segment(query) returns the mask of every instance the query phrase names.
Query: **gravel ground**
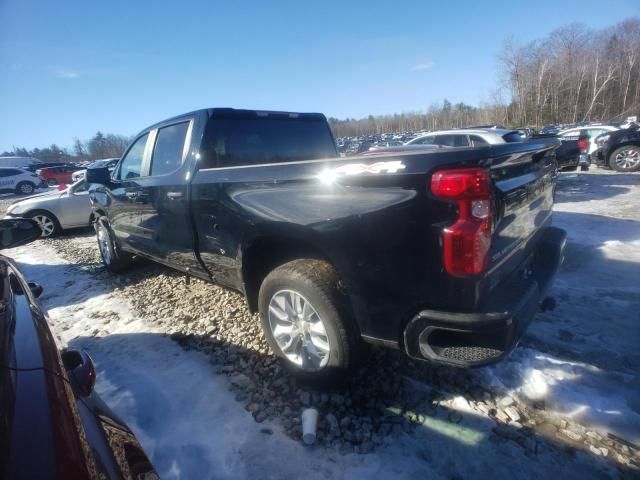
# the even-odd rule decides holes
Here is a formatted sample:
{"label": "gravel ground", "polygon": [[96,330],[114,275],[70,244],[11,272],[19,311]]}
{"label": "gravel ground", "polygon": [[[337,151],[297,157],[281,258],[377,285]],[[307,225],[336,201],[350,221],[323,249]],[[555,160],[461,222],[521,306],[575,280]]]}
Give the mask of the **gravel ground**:
{"label": "gravel ground", "polygon": [[[315,406],[320,412],[318,443],[344,454],[355,452],[365,454],[402,433],[408,433],[442,410],[453,425],[461,421],[460,408],[494,419],[493,438],[494,443],[513,442],[533,457],[548,449],[564,449],[569,460],[577,449],[604,458],[626,471],[640,465],[640,456],[634,445],[621,439],[591,430],[568,419],[548,414],[543,401],[526,406],[503,392],[486,387],[489,383],[482,370],[460,370],[414,362],[396,351],[373,348],[369,361],[347,384],[331,389],[315,389],[302,384],[287,374],[270,350],[262,333],[257,315],[250,314],[241,295],[197,279],[187,282],[183,275],[161,266],[140,260],[129,272],[114,276],[103,269],[92,232],[84,231],[72,238],[65,236],[44,240],[66,259],[103,281],[114,283],[114,291],[124,294],[141,317],[158,325],[186,350],[196,350],[207,354],[216,373],[228,376],[234,396],[253,416],[256,422],[270,420],[280,424],[292,440],[301,440],[300,412],[306,407]],[[106,334],[96,329],[94,335]]]}

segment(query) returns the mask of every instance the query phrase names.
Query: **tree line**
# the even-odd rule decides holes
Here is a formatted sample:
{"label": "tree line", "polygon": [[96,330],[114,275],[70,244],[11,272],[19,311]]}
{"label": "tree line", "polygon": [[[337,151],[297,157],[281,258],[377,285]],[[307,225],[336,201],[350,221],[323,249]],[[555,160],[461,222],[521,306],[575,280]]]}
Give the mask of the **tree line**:
{"label": "tree line", "polygon": [[567,124],[585,120],[598,121],[621,120],[628,116],[640,114],[640,18],[630,18],[611,27],[600,30],[590,29],[580,24],[573,24],[556,30],[544,38],[525,44],[519,44],[514,38],[508,38],[497,56],[501,81],[489,94],[489,99],[476,107],[462,103],[452,104],[448,100],[429,106],[426,110],[392,115],[371,116],[361,119],[329,119],[335,135],[339,137],[379,133],[442,129],[484,124],[497,124],[512,127],[528,126],[538,128],[546,124]]}
{"label": "tree line", "polygon": [[0,156],[23,156],[36,158],[45,162],[74,162],[91,161],[99,159],[120,157],[132,138],[126,136],[114,134],[104,134],[98,131],[94,136],[85,141],[75,138],[73,148],[70,150],[51,143],[50,147],[28,149],[23,147],[15,148],[11,151],[5,151]]}

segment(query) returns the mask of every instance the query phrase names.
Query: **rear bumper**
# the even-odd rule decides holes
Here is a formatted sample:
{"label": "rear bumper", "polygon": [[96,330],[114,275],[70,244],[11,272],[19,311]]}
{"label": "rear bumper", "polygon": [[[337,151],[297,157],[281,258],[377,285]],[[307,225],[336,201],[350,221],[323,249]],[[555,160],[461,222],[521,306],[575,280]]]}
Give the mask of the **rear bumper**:
{"label": "rear bumper", "polygon": [[515,348],[530,322],[540,309],[540,305],[556,274],[563,260],[563,254],[566,241],[566,231],[553,227],[548,227],[534,251],[519,271],[496,287],[481,311],[469,313],[429,310],[422,310],[411,319],[404,331],[404,345],[406,352],[410,357],[435,363],[461,367],[475,367],[494,363],[504,358]]}

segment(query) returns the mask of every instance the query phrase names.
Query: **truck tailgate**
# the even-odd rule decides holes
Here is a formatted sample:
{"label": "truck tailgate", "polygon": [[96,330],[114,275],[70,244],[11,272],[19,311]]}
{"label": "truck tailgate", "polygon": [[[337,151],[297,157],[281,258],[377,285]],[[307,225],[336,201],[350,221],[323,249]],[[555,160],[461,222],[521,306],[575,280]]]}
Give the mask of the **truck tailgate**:
{"label": "truck tailgate", "polygon": [[526,254],[526,244],[542,227],[550,225],[557,169],[554,151],[560,142],[554,139],[545,139],[539,141],[524,142],[519,149],[510,144],[508,150],[502,146],[495,146],[490,149],[491,166],[490,170],[495,189],[495,201],[494,228],[489,258],[490,273],[494,272],[510,258],[515,257],[513,261],[521,261]]}

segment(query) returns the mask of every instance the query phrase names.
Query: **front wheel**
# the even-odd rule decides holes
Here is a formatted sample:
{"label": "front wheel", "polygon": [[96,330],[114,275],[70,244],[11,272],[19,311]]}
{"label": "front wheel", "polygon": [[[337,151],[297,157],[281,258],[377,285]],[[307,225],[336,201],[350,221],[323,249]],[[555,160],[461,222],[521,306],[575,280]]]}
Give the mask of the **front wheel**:
{"label": "front wheel", "polygon": [[60,232],[61,228],[56,217],[52,214],[46,211],[34,211],[29,214],[29,217],[37,222],[41,230],[41,237],[46,238],[54,236]]}
{"label": "front wheel", "polygon": [[49,178],[48,180],[47,178],[47,184],[50,186],[54,186],[58,184],[58,182],[57,180],[53,178]]}
{"label": "front wheel", "polygon": [[122,272],[130,266],[133,260],[133,256],[127,252],[122,251],[115,242],[106,219],[103,217],[97,220],[95,224],[95,228],[97,236],[97,241],[100,253],[106,269],[114,273]]}
{"label": "front wheel", "polygon": [[627,145],[629,146],[624,146],[617,149],[612,153],[609,159],[609,164],[611,168],[619,172],[634,172],[640,170],[640,147],[633,145]]}
{"label": "front wheel", "polygon": [[290,371],[299,377],[312,381],[322,381],[344,379],[357,363],[363,347],[346,294],[340,290],[337,274],[332,266],[324,261],[312,259],[300,259],[283,264],[268,274],[261,286],[259,294],[259,308],[263,330],[272,349]]}

